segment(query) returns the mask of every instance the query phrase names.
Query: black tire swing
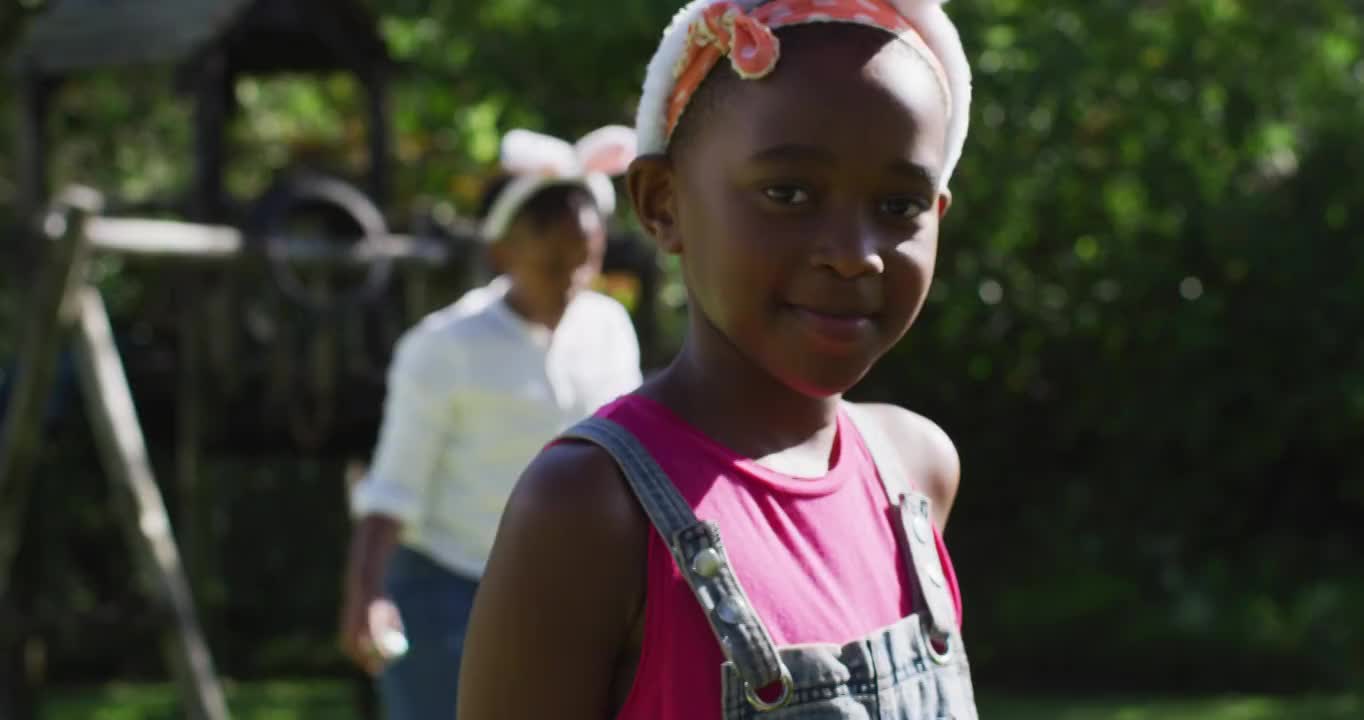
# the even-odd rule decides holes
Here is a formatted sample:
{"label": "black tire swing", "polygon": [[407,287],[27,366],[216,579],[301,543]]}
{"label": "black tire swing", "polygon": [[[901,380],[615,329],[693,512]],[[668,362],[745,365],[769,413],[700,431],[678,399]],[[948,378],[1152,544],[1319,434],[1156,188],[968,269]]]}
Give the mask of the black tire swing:
{"label": "black tire swing", "polygon": [[[386,253],[365,254],[365,246],[378,243],[390,235],[382,213],[366,195],[345,181],[316,173],[289,173],[278,178],[259,200],[252,215],[251,233],[261,244],[272,285],[281,301],[277,306],[281,321],[272,343],[266,413],[283,403],[292,440],[305,449],[316,450],[324,445],[336,421],[338,391],[344,351],[366,342],[342,342],[357,330],[363,336],[366,310],[384,297],[393,276],[393,260]],[[357,282],[337,284],[337,276],[347,274],[349,262],[296,263],[294,253],[301,239],[325,239],[328,244],[339,244],[363,258],[364,271]]]}

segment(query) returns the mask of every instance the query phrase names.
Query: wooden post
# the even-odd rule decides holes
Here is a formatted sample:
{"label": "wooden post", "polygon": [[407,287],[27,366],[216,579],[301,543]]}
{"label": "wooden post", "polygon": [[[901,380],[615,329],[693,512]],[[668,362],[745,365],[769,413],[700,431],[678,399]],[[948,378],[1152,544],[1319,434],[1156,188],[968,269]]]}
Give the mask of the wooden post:
{"label": "wooden post", "polygon": [[223,180],[224,151],[223,146],[228,94],[226,62],[221,52],[213,51],[204,58],[195,76],[194,135],[195,156],[194,177],[194,191],[191,202],[191,218],[200,222],[221,221],[224,201]]}
{"label": "wooden post", "polygon": [[369,103],[369,114],[368,123],[370,174],[369,181],[371,198],[381,211],[387,210],[390,191],[390,120],[387,73],[382,61],[376,61],[363,75]]}
{"label": "wooden post", "polygon": [[[175,478],[177,488],[179,529],[192,585],[201,598],[205,597],[210,570],[206,565],[208,556],[207,511],[202,505],[204,492],[200,461],[201,432],[200,351],[198,325],[200,303],[191,297],[181,297],[176,421]],[[214,49],[204,57],[195,75],[194,136],[195,159],[193,192],[190,210],[191,219],[199,223],[221,222],[224,218],[226,195],[223,182],[226,157],[224,151],[227,122],[232,106],[232,81],[223,51]],[[178,278],[176,293],[183,296],[202,286],[204,278],[199,268],[190,268]]]}
{"label": "wooden post", "polygon": [[[178,532],[192,588],[203,598],[206,578],[200,521],[203,514],[198,505],[200,494],[198,406],[201,400],[197,380],[197,348],[194,343],[197,302],[185,296],[200,281],[198,268],[181,269],[175,288],[179,304],[179,338],[177,403],[176,412],[175,481],[178,503],[176,516]],[[194,182],[189,215],[197,223],[220,221],[223,202],[224,147],[227,107],[227,76],[224,56],[220,51],[210,50],[198,65],[194,77]]]}
{"label": "wooden post", "polygon": [[[207,563],[206,509],[202,505],[204,493],[200,462],[200,407],[203,395],[200,391],[199,353],[197,325],[200,320],[198,300],[186,296],[205,284],[201,268],[190,268],[181,271],[176,281],[175,293],[180,297],[178,377],[176,419],[175,475],[178,500],[178,528],[191,583],[201,599],[206,595],[207,579],[211,577]],[[208,53],[198,67],[195,78],[194,135],[195,159],[194,189],[190,210],[191,219],[199,223],[219,222],[223,220],[226,199],[223,181],[225,160],[224,139],[233,90],[224,52],[215,49]]]}
{"label": "wooden post", "polygon": [[27,635],[22,625],[11,626],[17,610],[8,586],[10,573],[21,542],[24,515],[32,483],[31,472],[41,434],[45,404],[60,343],[78,314],[73,292],[82,279],[91,249],[83,231],[87,215],[100,210],[100,197],[91,191],[73,190],[65,194],[43,220],[40,229],[46,251],[42,267],[28,304],[28,321],[20,351],[18,373],[0,431],[0,717],[17,720],[34,717],[34,702],[23,657]]}
{"label": "wooden post", "polygon": [[46,121],[48,102],[51,92],[51,83],[44,80],[35,70],[24,68],[19,70],[18,85],[20,98],[16,128],[16,148],[18,160],[17,176],[18,182],[17,212],[26,221],[34,216],[46,201],[48,178],[46,156]]}
{"label": "wooden post", "polygon": [[161,493],[154,478],[127,379],[117,351],[105,306],[96,288],[83,287],[78,290],[79,318],[75,340],[83,393],[105,468],[115,482],[115,496],[124,507],[118,515],[128,536],[140,574],[156,596],[173,612],[174,625],[163,641],[164,649],[180,687],[187,717],[197,720],[225,720],[229,717],[224,695],[194,608]]}
{"label": "wooden post", "polygon": [[[214,569],[211,564],[209,550],[213,545],[209,524],[210,513],[205,501],[206,489],[201,472],[201,405],[203,401],[201,363],[202,347],[200,303],[188,296],[192,290],[183,279],[176,291],[182,295],[178,332],[176,433],[175,460],[178,507],[176,527],[193,593],[203,605]],[[212,613],[205,611],[205,625],[212,629]],[[199,269],[190,269],[190,277],[202,277]]]}
{"label": "wooden post", "polygon": [[102,202],[98,194],[87,189],[73,189],[64,193],[41,223],[48,254],[30,300],[26,305],[27,325],[20,351],[17,375],[0,430],[0,600],[7,596],[9,574],[20,540],[24,509],[31,484],[30,473],[40,438],[45,404],[61,340],[73,324],[78,314],[74,291],[81,284],[90,253],[90,245],[84,231],[88,215],[98,211]]}

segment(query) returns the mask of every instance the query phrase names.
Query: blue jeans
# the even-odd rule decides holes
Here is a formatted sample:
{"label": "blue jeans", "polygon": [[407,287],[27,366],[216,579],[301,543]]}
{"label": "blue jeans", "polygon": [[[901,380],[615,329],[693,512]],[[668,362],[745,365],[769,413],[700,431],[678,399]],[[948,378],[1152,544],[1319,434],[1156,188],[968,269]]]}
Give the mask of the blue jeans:
{"label": "blue jeans", "polygon": [[455,716],[461,655],[477,582],[457,575],[421,553],[400,545],[390,560],[385,580],[385,591],[398,608],[409,644],[408,653],[385,668],[379,686],[387,720],[453,720]]}

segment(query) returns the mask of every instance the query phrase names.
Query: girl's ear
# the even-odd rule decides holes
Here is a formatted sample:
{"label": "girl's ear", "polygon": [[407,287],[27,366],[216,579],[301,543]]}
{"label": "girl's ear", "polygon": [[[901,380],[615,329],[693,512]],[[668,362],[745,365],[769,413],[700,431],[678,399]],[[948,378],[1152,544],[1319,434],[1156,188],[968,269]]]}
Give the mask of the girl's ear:
{"label": "girl's ear", "polygon": [[641,224],[662,250],[670,254],[681,254],[683,246],[677,220],[674,168],[668,158],[660,153],[637,157],[630,165],[627,172],[626,183],[635,213]]}
{"label": "girl's ear", "polygon": [[939,219],[945,217],[952,203],[952,192],[945,188],[938,193],[937,208]]}

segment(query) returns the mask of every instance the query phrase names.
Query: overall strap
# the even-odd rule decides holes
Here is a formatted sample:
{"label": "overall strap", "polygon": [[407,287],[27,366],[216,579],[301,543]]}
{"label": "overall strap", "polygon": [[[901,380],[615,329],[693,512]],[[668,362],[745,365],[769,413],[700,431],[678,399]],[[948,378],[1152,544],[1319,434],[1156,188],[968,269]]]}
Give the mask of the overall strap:
{"label": "overall strap", "polygon": [[892,505],[898,506],[902,498],[915,489],[911,485],[898,452],[880,426],[871,416],[871,412],[863,406],[842,400],[841,407],[852,422],[874,462],[879,478]]}
{"label": "overall strap", "polygon": [[601,447],[615,460],[654,528],[670,543],[672,537],[699,522],[688,503],[682,498],[669,478],[634,435],[617,423],[601,417],[591,417],[571,427],[562,434],[562,438],[586,441]]}
{"label": "overall strap", "polygon": [[842,407],[855,426],[874,463],[895,515],[894,525],[908,568],[917,588],[917,603],[929,621],[928,625],[935,635],[943,637],[952,635],[957,627],[956,612],[937,547],[930,499],[913,486],[897,451],[889,437],[866,408],[844,401]]}
{"label": "overall strap", "polygon": [[[593,416],[567,430],[561,437],[590,442],[600,447],[614,459],[654,527],[668,546],[678,568],[700,604],[725,656],[735,667],[745,684],[750,701],[760,708],[781,704],[789,696],[791,681],[789,672],[781,662],[770,634],[758,618],[733,572],[716,524],[698,520],[691,508],[648,451],[631,432],[613,421]],[[783,684],[782,697],[775,703],[765,703],[755,692],[778,682]]]}

